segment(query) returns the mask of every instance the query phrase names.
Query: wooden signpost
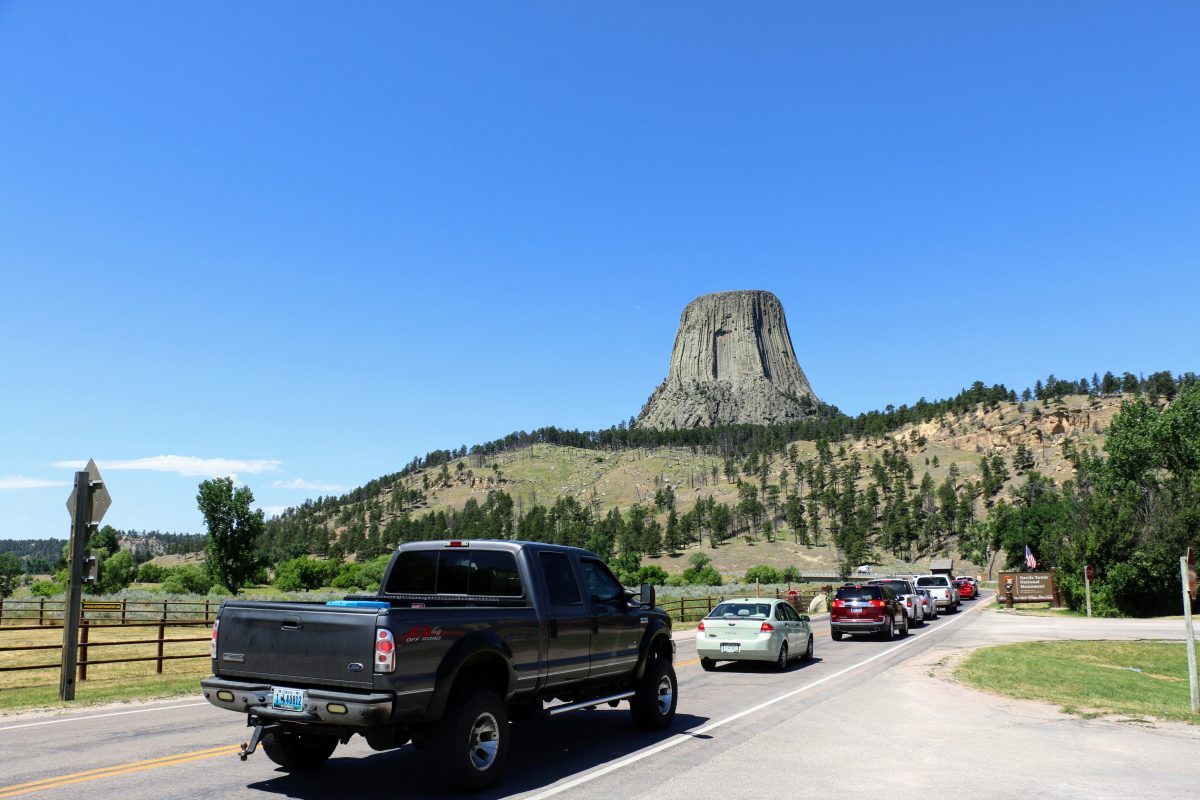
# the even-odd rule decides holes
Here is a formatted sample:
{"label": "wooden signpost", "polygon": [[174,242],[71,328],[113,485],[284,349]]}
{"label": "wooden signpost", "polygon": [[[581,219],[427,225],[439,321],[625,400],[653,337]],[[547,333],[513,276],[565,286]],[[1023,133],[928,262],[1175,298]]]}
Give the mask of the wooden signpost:
{"label": "wooden signpost", "polygon": [[1006,607],[1011,608],[1016,604],[1049,602],[1055,607],[1063,607],[1062,598],[1055,577],[1055,570],[1043,572],[1001,572],[999,578],[999,588]]}

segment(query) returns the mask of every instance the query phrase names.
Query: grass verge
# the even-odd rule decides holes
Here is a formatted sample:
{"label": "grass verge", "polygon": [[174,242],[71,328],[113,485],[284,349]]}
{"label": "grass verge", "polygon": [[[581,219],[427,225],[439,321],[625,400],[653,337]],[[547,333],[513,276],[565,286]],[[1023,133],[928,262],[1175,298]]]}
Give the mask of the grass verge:
{"label": "grass verge", "polygon": [[1122,715],[1136,719],[1155,718],[1200,723],[1200,717],[1191,713],[1185,645],[1181,642],[1147,641],[1066,641],[1020,643],[980,649],[968,656],[954,673],[956,677],[969,686],[993,693],[1056,704],[1065,712],[1082,716]]}

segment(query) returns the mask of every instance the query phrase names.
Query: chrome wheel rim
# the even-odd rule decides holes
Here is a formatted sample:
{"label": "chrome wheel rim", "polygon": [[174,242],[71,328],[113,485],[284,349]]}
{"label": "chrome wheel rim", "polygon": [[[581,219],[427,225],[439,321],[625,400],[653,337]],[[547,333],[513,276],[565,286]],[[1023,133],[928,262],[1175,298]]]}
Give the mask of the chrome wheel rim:
{"label": "chrome wheel rim", "polygon": [[663,675],[660,679],[657,689],[657,704],[658,712],[664,715],[668,713],[671,707],[673,700],[673,686],[669,675]]}
{"label": "chrome wheel rim", "polygon": [[498,753],[500,735],[499,726],[495,718],[492,714],[486,712],[479,715],[475,720],[472,726],[469,744],[469,758],[472,765],[476,770],[485,771],[494,764]]}

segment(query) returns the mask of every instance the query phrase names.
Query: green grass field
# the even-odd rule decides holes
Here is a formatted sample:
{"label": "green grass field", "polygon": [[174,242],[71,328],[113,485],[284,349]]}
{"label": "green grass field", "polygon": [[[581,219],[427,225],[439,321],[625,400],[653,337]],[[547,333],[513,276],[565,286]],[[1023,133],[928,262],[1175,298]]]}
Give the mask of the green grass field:
{"label": "green grass field", "polygon": [[1064,712],[1086,716],[1117,715],[1135,719],[1155,718],[1200,723],[1200,717],[1191,713],[1185,647],[1183,643],[1155,641],[1067,641],[1063,642],[1036,642],[996,646],[975,651],[956,669],[956,676],[967,685],[993,693],[1059,705]]}

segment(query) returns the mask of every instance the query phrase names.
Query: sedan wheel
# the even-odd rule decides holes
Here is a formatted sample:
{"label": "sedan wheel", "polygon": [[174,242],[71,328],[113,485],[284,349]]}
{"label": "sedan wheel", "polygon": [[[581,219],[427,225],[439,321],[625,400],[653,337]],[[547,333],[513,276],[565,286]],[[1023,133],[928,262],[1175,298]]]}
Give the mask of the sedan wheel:
{"label": "sedan wheel", "polygon": [[785,640],[781,645],[775,665],[776,670],[781,672],[786,670],[788,661],[788,646]]}
{"label": "sedan wheel", "polygon": [[814,638],[810,635],[807,641],[807,646],[805,651],[801,657],[803,661],[811,661],[814,655]]}
{"label": "sedan wheel", "polygon": [[895,633],[894,624],[894,619],[889,617],[886,628],[881,633],[882,638],[886,641],[891,641],[894,637]]}

